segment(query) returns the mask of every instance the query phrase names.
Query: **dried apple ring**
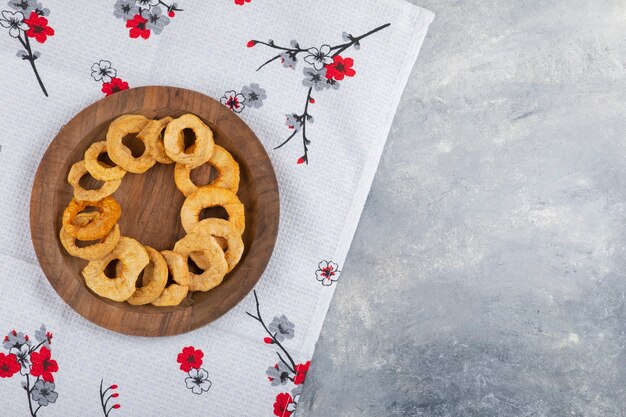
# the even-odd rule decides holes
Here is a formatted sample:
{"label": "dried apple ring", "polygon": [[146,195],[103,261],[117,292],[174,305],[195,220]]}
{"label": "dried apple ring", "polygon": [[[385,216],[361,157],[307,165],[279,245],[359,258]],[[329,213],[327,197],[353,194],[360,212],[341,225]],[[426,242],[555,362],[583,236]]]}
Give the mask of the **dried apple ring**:
{"label": "dried apple ring", "polygon": [[[141,272],[149,263],[149,255],[142,245],[134,239],[126,237],[122,237],[112,252],[100,259],[90,261],[86,267],[82,271],[87,286],[98,295],[112,300],[121,302],[126,300],[132,296],[136,289],[135,284]],[[119,276],[112,278],[108,278],[105,273],[105,269],[110,262],[116,259],[120,261],[122,267],[118,268]]]}
{"label": "dried apple ring", "polygon": [[[237,193],[239,187],[240,173],[239,165],[234,159],[231,154],[219,145],[214,145],[213,152],[210,159],[207,163],[214,167],[218,173],[217,177],[207,185],[209,185],[228,189],[234,193]],[[174,178],[177,188],[186,196],[188,196],[196,191],[199,187],[192,182],[190,177],[191,171],[195,168],[188,165],[176,163]]]}
{"label": "dried apple ring", "polygon": [[98,201],[114,193],[119,187],[121,183],[121,180],[104,181],[104,185],[99,189],[88,190],[83,188],[79,183],[80,179],[85,175],[89,174],[85,167],[85,161],[79,161],[73,165],[70,169],[67,180],[74,190],[74,199],[81,201],[88,201],[93,202]]}
{"label": "dried apple ring", "polygon": [[[121,215],[121,207],[112,196],[108,196],[98,202],[78,201],[74,198],[65,209],[62,220],[63,227],[69,235],[80,240],[87,241],[97,240],[105,237],[114,227]],[[77,215],[89,207],[95,207],[100,214],[85,226],[80,226],[75,223],[75,219]]]}
{"label": "dried apple ring", "polygon": [[165,260],[169,272],[174,282],[166,287],[162,292],[157,299],[152,302],[152,305],[159,306],[175,306],[180,304],[187,295],[189,290],[189,274],[188,265],[182,255],[168,250],[160,252]]}
{"label": "dried apple ring", "polygon": [[164,164],[170,164],[175,162],[167,156],[164,145],[162,135],[166,127],[174,118],[169,117],[151,120],[142,130],[137,136],[140,139],[145,143],[147,150],[157,162]]}
{"label": "dried apple ring", "polygon": [[142,278],[141,287],[137,288],[131,297],[126,300],[130,305],[143,305],[148,304],[154,301],[160,296],[166,285],[168,277],[168,268],[165,260],[161,253],[150,247],[144,245],[149,257],[149,264],[145,267]]}
{"label": "dried apple ring", "polygon": [[[87,260],[95,260],[104,257],[114,249],[118,243],[120,238],[120,230],[118,225],[116,224],[112,231],[100,242],[84,247],[78,247],[76,244],[76,239],[67,233],[62,227],[60,233],[60,239],[62,244],[68,253],[72,256]],[[90,222],[84,223],[82,218],[76,222],[87,224]],[[90,213],[82,213],[78,215],[83,214],[92,214]]]}
{"label": "dried apple ring", "polygon": [[107,151],[111,160],[124,169],[130,172],[139,174],[145,172],[153,166],[156,162],[146,147],[142,155],[136,158],[132,154],[131,150],[123,144],[123,139],[127,134],[140,133],[150,121],[142,115],[125,115],[117,118],[110,125],[106,135],[107,141]]}
{"label": "dried apple ring", "polygon": [[192,226],[199,222],[201,211],[206,208],[220,206],[225,209],[229,217],[228,221],[232,223],[236,230],[241,235],[245,228],[245,215],[243,205],[235,194],[224,188],[212,186],[199,187],[196,192],[188,196],[183,203],[181,210],[181,220],[183,227],[187,233],[190,233]]}
{"label": "dried apple ring", "polygon": [[[164,143],[165,151],[168,157],[176,162],[193,166],[198,166],[208,161],[213,151],[214,146],[213,133],[209,127],[196,116],[192,114],[185,114],[169,123],[165,129],[164,138]],[[184,136],[180,136],[186,128],[193,130],[195,137],[194,145],[188,149],[190,153],[186,153],[184,142]]]}
{"label": "dried apple ring", "polygon": [[106,141],[100,141],[92,144],[85,152],[84,157],[86,170],[95,178],[102,181],[121,180],[127,171],[118,166],[110,166],[98,160],[98,157],[102,154],[107,153]]}
{"label": "dried apple ring", "polygon": [[[228,264],[228,273],[237,265],[240,260],[244,250],[244,245],[241,237],[230,222],[222,219],[214,218],[209,219],[205,219],[196,224],[191,228],[190,235],[208,235],[221,238],[226,241],[226,249],[224,256]],[[199,253],[191,253],[190,256],[195,263],[201,268],[204,269],[208,267],[210,263],[209,259],[201,252]]]}
{"label": "dried apple ring", "polygon": [[189,234],[175,244],[174,251],[183,256],[186,263],[189,255],[194,252],[198,252],[202,251],[207,258],[210,264],[202,274],[189,273],[189,291],[201,291],[206,292],[220,284],[228,270],[228,264],[225,258],[224,253],[213,237],[209,235],[191,235]]}

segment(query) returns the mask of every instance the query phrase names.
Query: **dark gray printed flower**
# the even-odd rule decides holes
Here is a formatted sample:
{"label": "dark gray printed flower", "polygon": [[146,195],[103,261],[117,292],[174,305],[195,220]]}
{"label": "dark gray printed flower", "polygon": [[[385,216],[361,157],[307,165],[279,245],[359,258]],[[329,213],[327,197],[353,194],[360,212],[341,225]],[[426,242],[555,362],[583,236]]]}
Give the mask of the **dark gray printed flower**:
{"label": "dark gray printed flower", "polygon": [[101,60],[97,63],[94,63],[91,68],[92,72],[91,73],[92,78],[96,81],[101,81],[104,83],[108,83],[117,75],[117,71],[113,68],[111,62],[106,60]]}
{"label": "dark gray printed flower", "polygon": [[[50,347],[50,337],[44,324],[42,324],[40,328],[40,329],[35,331],[35,338],[37,342],[42,343],[43,343],[43,346]],[[92,65],[92,69],[93,71],[93,67]],[[115,74],[113,74],[114,78]],[[102,62],[104,61],[99,61]]]}
{"label": "dark gray printed flower", "polygon": [[19,349],[16,353],[17,360],[20,365],[20,375],[26,375],[30,374],[32,363],[30,359],[30,349],[28,345],[24,343]]}
{"label": "dark gray printed flower", "polygon": [[22,332],[17,332],[13,330],[4,338],[3,345],[5,349],[11,349],[13,348],[20,349],[22,345],[26,344],[26,345],[30,346],[30,342],[27,336]]}
{"label": "dark gray printed flower", "polygon": [[211,383],[208,379],[208,372],[202,368],[200,369],[191,369],[188,373],[189,377],[185,378],[186,387],[192,390],[193,393],[199,395],[209,390],[211,386]]}
{"label": "dark gray printed flower", "polygon": [[330,78],[332,79],[326,79],[326,82],[329,87],[335,90],[338,90],[340,86],[340,84],[337,80]]}
{"label": "dark gray printed flower", "polygon": [[289,379],[291,372],[287,366],[284,363],[280,362],[273,367],[269,367],[266,371],[266,375],[267,375],[270,381],[272,386],[277,386],[285,384],[291,380]]}
{"label": "dark gray printed flower", "polygon": [[143,16],[147,19],[146,24],[147,28],[151,30],[156,34],[160,34],[165,26],[169,24],[170,20],[162,11],[161,7],[157,6],[152,6],[148,13]]}
{"label": "dark gray printed flower", "polygon": [[159,4],[159,0],[136,0],[136,2],[137,6],[142,8],[145,9],[150,9],[150,8],[158,5]]}
{"label": "dark gray printed flower", "polygon": [[34,401],[38,402],[40,406],[46,406],[50,403],[55,403],[58,397],[58,393],[54,391],[56,385],[52,382],[46,382],[42,380],[37,380],[35,383],[31,393],[31,397]]}
{"label": "dark gray printed flower", "polygon": [[263,104],[263,100],[267,99],[266,91],[257,84],[253,83],[248,86],[244,86],[241,91],[241,93],[245,98],[245,103],[249,106],[255,108],[260,108]]}
{"label": "dark gray printed flower", "polygon": [[317,70],[321,70],[324,66],[333,62],[333,59],[330,54],[331,50],[331,46],[324,44],[319,49],[314,47],[308,49],[308,55],[304,56],[304,61],[313,66]]}
{"label": "dark gray printed flower", "polygon": [[6,10],[1,12],[0,25],[5,28],[9,28],[9,35],[14,38],[18,38],[21,32],[29,29],[29,27],[24,21],[24,14],[21,12],[12,12]]}
{"label": "dark gray printed flower", "polygon": [[13,9],[21,12],[28,17],[34,11],[40,15],[45,16],[49,15],[49,9],[43,8],[41,2],[34,0],[11,0],[6,4]]}
{"label": "dark gray printed flower", "polygon": [[302,126],[302,122],[300,117],[294,113],[292,114],[286,114],[286,124],[290,129],[294,129],[298,132],[300,130]]}
{"label": "dark gray printed flower", "polygon": [[290,46],[295,49],[299,49],[299,44],[295,39],[290,41]]}
{"label": "dark gray printed flower", "polygon": [[281,342],[287,339],[292,339],[295,334],[295,325],[284,315],[274,317],[268,328],[279,342]]}
{"label": "dark gray printed flower", "polygon": [[295,53],[289,52],[284,52],[280,54],[282,66],[286,68],[290,68],[294,69],[296,66],[297,62],[297,58]]}
{"label": "dark gray printed flower", "polygon": [[327,84],[325,74],[326,76],[326,68],[322,68],[320,71],[310,67],[306,67],[302,70],[305,77],[302,82],[303,85],[307,87],[313,87],[317,91],[321,91],[325,89],[331,87]]}
{"label": "dark gray printed flower", "polygon": [[125,20],[132,19],[138,12],[138,8],[136,4],[135,0],[117,0],[114,6],[114,16]]}

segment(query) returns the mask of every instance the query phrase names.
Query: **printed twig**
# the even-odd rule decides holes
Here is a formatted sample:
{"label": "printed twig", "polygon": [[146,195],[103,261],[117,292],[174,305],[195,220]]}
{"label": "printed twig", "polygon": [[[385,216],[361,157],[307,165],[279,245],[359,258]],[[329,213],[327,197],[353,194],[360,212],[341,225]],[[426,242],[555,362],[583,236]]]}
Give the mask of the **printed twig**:
{"label": "printed twig", "polygon": [[261,316],[259,302],[256,290],[253,291],[254,295],[256,304],[257,316],[255,316],[247,311],[246,314],[258,321],[259,321],[267,333],[276,345],[282,350],[289,360],[291,364],[290,370],[295,373],[296,366],[295,362],[291,356],[278,340],[276,339],[275,334],[272,334],[269,330]]}
{"label": "printed twig", "polygon": [[[313,87],[309,87],[307,94],[304,111],[302,115],[293,114],[299,123],[302,130],[302,140],[304,153],[297,163],[306,163],[308,166],[308,146],[311,142],[306,135],[306,126],[311,117],[308,111],[309,104],[311,104]],[[346,50],[357,44],[362,40],[390,26],[390,23],[386,23],[367,32],[358,36],[347,35],[350,41],[330,47],[332,53],[331,57],[334,58]],[[286,47],[277,45],[272,41],[265,42],[257,40],[250,40],[248,46],[250,47],[259,44],[278,50],[287,52],[294,60],[299,53],[308,52],[310,48],[303,48],[296,42],[294,47]],[[299,129],[294,125],[295,130],[290,136],[273,149],[279,149],[291,141],[296,135]],[[257,72],[270,63],[280,58],[283,52],[272,57],[257,68]]]}
{"label": "printed twig", "polygon": [[351,41],[344,44],[331,47],[331,50],[337,50],[333,53],[333,57],[339,54],[349,48],[358,43],[363,39],[373,34],[390,26],[392,24],[388,23],[376,28],[362,35],[356,37],[352,37]]}
{"label": "printed twig", "polygon": [[25,59],[29,61],[34,73],[41,88],[45,96],[48,97],[47,91],[39,74],[34,61],[36,59],[33,55],[28,36],[24,34],[24,38],[22,38],[21,32],[17,38],[25,49],[28,55]]}
{"label": "printed twig", "polygon": [[[306,136],[306,124],[308,120],[311,116],[308,112],[308,108],[312,98],[311,96],[313,88],[310,87],[307,94],[305,107],[302,115],[296,115],[301,124],[304,153],[302,157],[304,162],[308,165],[308,145],[310,142]],[[297,128],[286,140],[273,149],[279,149],[290,141],[298,132]],[[294,129],[296,128],[294,125]]]}
{"label": "printed twig", "polygon": [[28,402],[30,413],[32,417],[36,417],[36,410],[34,413],[31,400],[31,396],[30,379],[28,373],[26,376],[27,388],[26,390],[27,394]]}
{"label": "printed twig", "polygon": [[103,411],[104,415],[107,416],[108,414],[106,411],[106,409],[104,401],[104,394],[111,388],[107,388],[107,390],[103,392],[103,380],[101,380],[100,387],[100,398]]}

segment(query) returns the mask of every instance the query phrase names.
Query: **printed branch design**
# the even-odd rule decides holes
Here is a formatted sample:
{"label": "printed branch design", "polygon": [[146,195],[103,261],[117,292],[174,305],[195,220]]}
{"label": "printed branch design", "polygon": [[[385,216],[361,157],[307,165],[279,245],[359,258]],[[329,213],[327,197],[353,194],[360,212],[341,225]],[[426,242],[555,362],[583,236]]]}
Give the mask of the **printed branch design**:
{"label": "printed branch design", "polygon": [[296,113],[286,114],[286,125],[295,131],[273,149],[279,149],[291,141],[298,133],[302,132],[303,155],[297,160],[298,164],[309,164],[309,146],[311,142],[307,135],[307,124],[312,124],[315,120],[309,112],[309,105],[316,103],[312,93],[329,89],[339,89],[340,83],[346,77],[353,77],[357,72],[353,69],[354,61],[351,57],[341,57],[342,53],[351,48],[360,49],[361,41],[366,38],[390,26],[389,22],[358,36],[354,36],[344,32],[342,36],[344,42],[333,46],[325,44],[320,47],[303,47],[295,40],[291,40],[290,47],[278,45],[272,40],[266,42],[252,39],[246,44],[250,48],[260,44],[280,52],[267,60],[257,68],[257,72],[272,62],[279,60],[285,68],[295,68],[300,56],[304,55],[303,61],[311,66],[303,69],[304,78],[302,84],[308,88],[304,110],[301,114]]}
{"label": "printed branch design", "polygon": [[103,387],[103,380],[101,380],[100,386],[100,390],[99,392],[102,410],[105,417],[109,417],[109,414],[114,410],[118,410],[121,406],[118,402],[110,406],[108,404],[113,397],[114,399],[119,397],[119,393],[113,392],[119,387],[115,384],[111,385],[105,389]]}
{"label": "printed branch design", "polygon": [[29,413],[30,417],[36,417],[41,408],[56,402],[59,394],[55,391],[54,374],[59,369],[56,360],[52,359],[50,347],[54,336],[42,325],[35,333],[35,339],[38,343],[34,345],[27,334],[13,330],[4,337],[3,346],[9,353],[0,353],[0,378],[10,378],[19,373],[24,379],[21,384],[27,395]]}
{"label": "printed branch design", "polygon": [[278,358],[278,362],[274,366],[269,366],[266,372],[267,377],[272,386],[279,386],[291,383],[295,387],[289,392],[282,392],[277,394],[274,405],[274,414],[279,417],[290,417],[295,410],[297,406],[302,388],[304,382],[310,365],[310,361],[298,365],[283,344],[285,340],[292,339],[295,335],[295,326],[285,315],[275,316],[269,325],[266,323],[261,314],[258,296],[255,289],[254,294],[256,309],[256,315],[246,311],[246,314],[261,324],[267,335],[263,340],[266,345],[276,345],[280,351],[275,352]]}
{"label": "printed branch design", "polygon": [[11,0],[7,5],[16,11],[6,10],[1,11],[0,26],[9,29],[9,35],[19,41],[23,49],[17,52],[17,57],[29,62],[39,85],[45,96],[48,97],[48,93],[40,75],[35,62],[42,55],[37,51],[33,51],[30,38],[34,38],[37,42],[42,44],[46,42],[48,38],[54,36],[55,32],[48,24],[47,17],[50,13],[49,9],[43,8],[36,0]]}

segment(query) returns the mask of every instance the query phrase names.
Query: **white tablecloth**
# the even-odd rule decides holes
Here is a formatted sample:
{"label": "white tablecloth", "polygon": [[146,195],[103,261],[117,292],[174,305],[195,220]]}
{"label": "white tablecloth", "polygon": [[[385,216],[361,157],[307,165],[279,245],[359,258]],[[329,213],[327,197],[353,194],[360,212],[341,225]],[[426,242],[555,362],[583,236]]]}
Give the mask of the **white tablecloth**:
{"label": "white tablecloth", "polygon": [[[341,282],[341,271],[402,92],[433,14],[400,0],[307,1],[223,0],[209,2],[179,0],[177,5],[156,0],[83,2],[14,0],[0,10],[0,83],[1,87],[0,218],[0,337],[5,339],[0,359],[0,414],[52,416],[104,415],[291,416],[296,406],[309,362],[335,287]],[[260,316],[257,312],[254,294],[213,324],[184,335],[162,338],[130,337],[99,328],[78,315],[57,296],[40,269],[31,244],[28,215],[31,185],[39,161],[60,127],[84,107],[117,90],[145,85],[172,85],[197,90],[229,105],[252,127],[265,146],[273,162],[279,182],[281,202],[280,232],[273,257],[257,288]]]}

